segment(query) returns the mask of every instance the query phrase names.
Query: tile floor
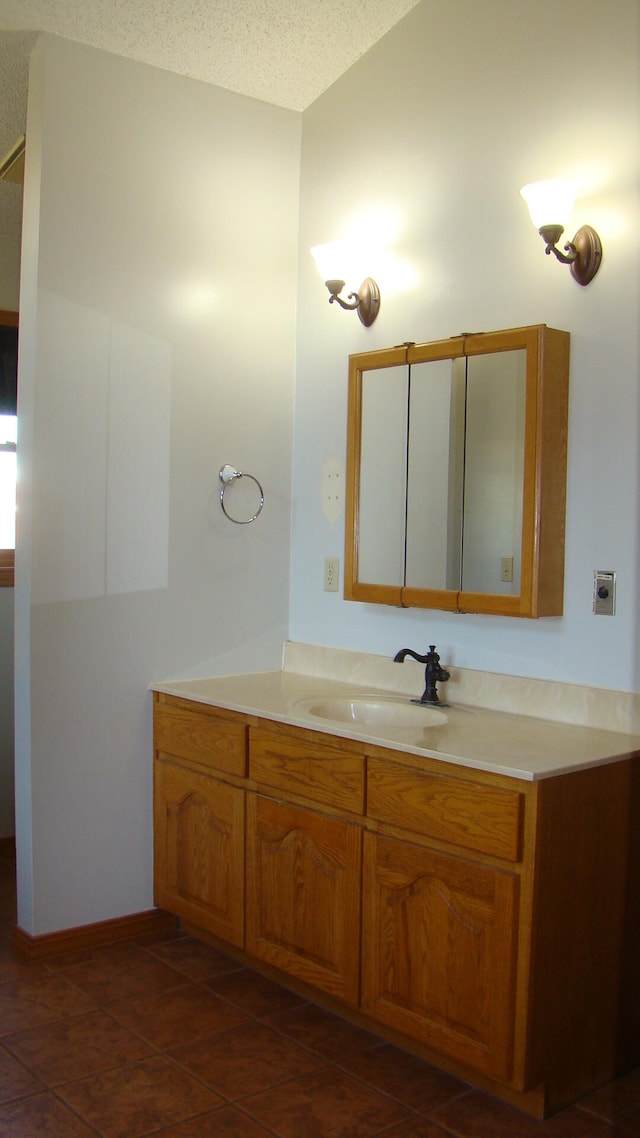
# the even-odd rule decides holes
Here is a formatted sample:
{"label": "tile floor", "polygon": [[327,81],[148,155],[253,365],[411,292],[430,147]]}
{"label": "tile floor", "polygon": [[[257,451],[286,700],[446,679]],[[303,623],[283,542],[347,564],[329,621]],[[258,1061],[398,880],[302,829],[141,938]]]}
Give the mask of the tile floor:
{"label": "tile floor", "polygon": [[64,956],[30,965],[11,954],[9,939],[15,916],[14,866],[11,852],[0,842],[0,1138],[137,1138],[149,1134],[168,1138],[422,1138],[640,1138],[640,1070],[629,1075],[542,1124],[331,1015],[187,936],[172,934]]}

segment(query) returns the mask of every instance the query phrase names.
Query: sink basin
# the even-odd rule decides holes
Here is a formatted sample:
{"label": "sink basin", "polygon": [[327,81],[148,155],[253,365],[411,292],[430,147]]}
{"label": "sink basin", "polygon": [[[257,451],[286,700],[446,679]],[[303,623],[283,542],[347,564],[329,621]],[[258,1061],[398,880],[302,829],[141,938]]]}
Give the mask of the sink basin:
{"label": "sink basin", "polygon": [[352,698],[330,698],[316,701],[309,701],[305,709],[312,715],[332,721],[385,729],[392,728],[421,728],[441,725],[447,722],[447,715],[441,710],[425,705],[414,704],[409,702],[380,699]]}

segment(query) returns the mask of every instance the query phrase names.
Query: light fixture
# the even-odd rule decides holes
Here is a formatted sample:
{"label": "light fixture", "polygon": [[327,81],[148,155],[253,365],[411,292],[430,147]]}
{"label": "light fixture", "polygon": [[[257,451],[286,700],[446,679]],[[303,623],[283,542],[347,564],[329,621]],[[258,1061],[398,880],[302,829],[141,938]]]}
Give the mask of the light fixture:
{"label": "light fixture", "polygon": [[345,280],[340,275],[340,271],[344,271],[340,247],[334,243],[314,246],[311,251],[320,274],[330,294],[329,303],[337,302],[344,310],[357,311],[360,321],[367,327],[371,326],[377,317],[380,306],[380,292],[377,283],[370,276],[364,279],[357,292],[350,292],[346,301],[340,294],[345,286]]}
{"label": "light fixture", "polygon": [[547,255],[551,253],[563,264],[568,264],[573,278],[581,285],[586,286],[598,272],[602,258],[602,246],[598,233],[591,227],[585,224],[577,231],[572,240],[564,245],[564,254],[557,246],[573,208],[575,192],[570,183],[558,180],[528,184],[519,191],[529,208],[531,219],[545,242]]}

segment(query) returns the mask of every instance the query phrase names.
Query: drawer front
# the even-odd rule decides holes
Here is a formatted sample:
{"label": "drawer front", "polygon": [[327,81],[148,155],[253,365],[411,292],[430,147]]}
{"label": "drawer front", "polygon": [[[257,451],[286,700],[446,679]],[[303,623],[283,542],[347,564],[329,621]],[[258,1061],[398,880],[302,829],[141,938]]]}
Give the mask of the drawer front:
{"label": "drawer front", "polygon": [[154,744],[156,751],[191,760],[215,769],[242,777],[246,777],[246,727],[243,721],[205,713],[196,709],[198,705],[186,706],[182,703],[156,702],[154,710]]}
{"label": "drawer front", "polygon": [[517,792],[491,786],[485,786],[452,777],[413,770],[388,761],[369,758],[367,774],[367,814],[372,818],[470,850],[514,861],[521,858],[523,803],[523,796]]}
{"label": "drawer front", "polygon": [[364,759],[362,755],[345,753],[333,747],[302,738],[277,733],[258,727],[249,729],[249,765],[250,777],[260,784],[273,789],[295,794],[318,803],[362,815],[364,808]]}

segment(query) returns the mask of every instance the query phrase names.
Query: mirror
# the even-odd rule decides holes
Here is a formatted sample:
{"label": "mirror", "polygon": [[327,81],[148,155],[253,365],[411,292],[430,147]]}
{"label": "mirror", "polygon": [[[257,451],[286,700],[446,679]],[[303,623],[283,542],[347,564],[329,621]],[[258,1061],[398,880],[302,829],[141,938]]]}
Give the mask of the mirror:
{"label": "mirror", "polygon": [[347,518],[345,561],[345,593],[346,599],[523,616],[562,614],[569,334],[538,325],[374,352],[351,357],[348,421]]}

